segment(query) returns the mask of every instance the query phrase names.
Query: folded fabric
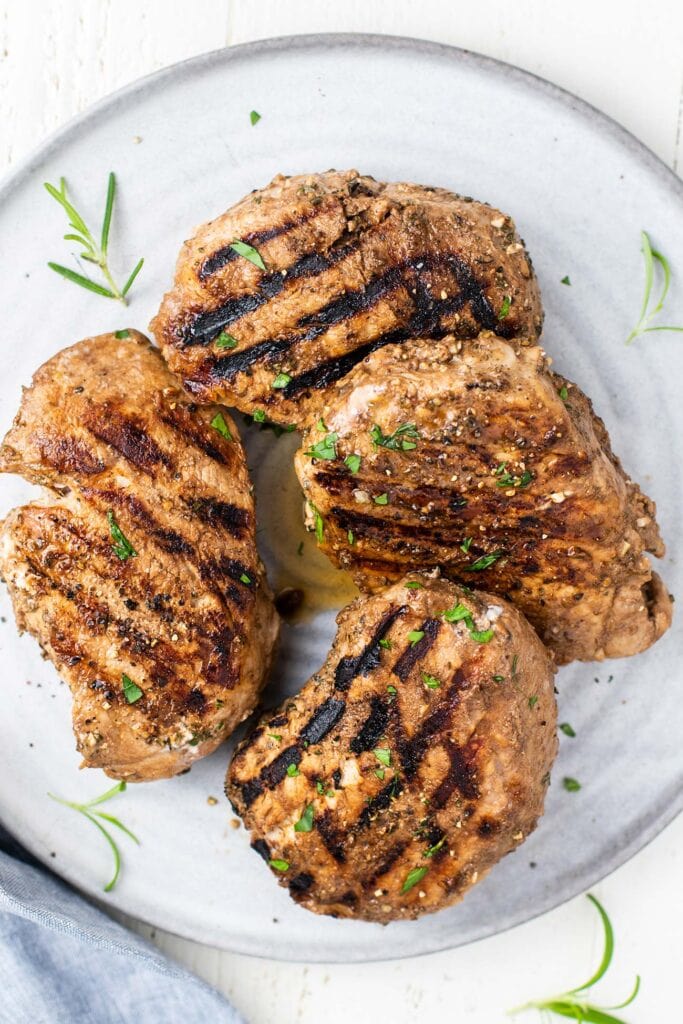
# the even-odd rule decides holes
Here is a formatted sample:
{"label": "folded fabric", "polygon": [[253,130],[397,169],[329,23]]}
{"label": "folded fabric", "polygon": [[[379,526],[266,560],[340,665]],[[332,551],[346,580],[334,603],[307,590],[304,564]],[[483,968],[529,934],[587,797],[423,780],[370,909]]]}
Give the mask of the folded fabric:
{"label": "folded fabric", "polygon": [[0,1022],[8,1024],[177,1024],[243,1024],[243,1019],[219,993],[186,970],[172,963],[147,942],[118,924],[57,878],[43,869],[0,828]]}

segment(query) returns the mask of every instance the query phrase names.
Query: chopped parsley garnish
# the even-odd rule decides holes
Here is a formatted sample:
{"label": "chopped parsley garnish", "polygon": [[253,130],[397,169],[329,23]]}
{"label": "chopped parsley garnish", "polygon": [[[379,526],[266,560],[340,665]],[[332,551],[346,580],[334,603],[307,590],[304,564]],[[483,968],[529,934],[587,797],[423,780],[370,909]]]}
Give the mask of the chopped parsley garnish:
{"label": "chopped parsley garnish", "polygon": [[354,534],[352,530],[348,530],[347,535],[347,540],[350,546],[353,546],[355,543],[355,538]]}
{"label": "chopped parsley garnish", "polygon": [[561,283],[567,286],[571,286],[571,282],[569,277],[567,274],[566,276],[562,278],[560,283]]}
{"label": "chopped parsley garnish", "polygon": [[279,372],[271,383],[271,387],[275,389],[285,389],[292,379],[291,375],[284,372]]}
{"label": "chopped parsley garnish", "polygon": [[379,640],[379,646],[383,648],[388,650],[392,648],[392,641],[387,638],[383,638]]}
{"label": "chopped parsley garnish", "polygon": [[560,730],[567,736],[572,738],[576,737],[576,733],[570,723],[564,722],[559,725]]}
{"label": "chopped parsley garnish", "polygon": [[513,475],[505,471],[507,463],[503,463],[497,468],[496,474],[499,478],[496,482],[496,486],[500,488],[514,487],[520,489],[526,487],[534,478],[532,473],[528,470],[524,470],[521,475]]}
{"label": "chopped parsley garnish", "polygon": [[317,791],[321,796],[324,792],[324,786],[322,782],[323,781],[318,780],[316,783],[316,789]]}
{"label": "chopped parsley garnish", "polygon": [[309,507],[314,515],[315,533],[318,543],[322,543],[324,535],[324,520],[318,509],[310,502],[308,502]]}
{"label": "chopped parsley garnish", "polygon": [[215,343],[218,348],[227,350],[236,348],[239,342],[233,336],[228,333],[223,331],[217,336]]}
{"label": "chopped parsley garnish", "polygon": [[406,893],[409,891],[422,880],[428,871],[428,867],[424,867],[416,868],[411,870],[406,877],[401,890],[402,893]]}
{"label": "chopped parsley garnish", "polygon": [[260,409],[256,409],[253,414],[252,418],[253,418],[254,422],[262,423],[266,422],[266,414],[264,410]]}
{"label": "chopped parsley garnish", "polygon": [[246,259],[261,270],[266,271],[266,266],[258,250],[240,240],[234,240],[229,247],[239,255]]}
{"label": "chopped parsley garnish", "polygon": [[282,735],[278,734],[268,733],[267,735],[278,743],[282,742]]}
{"label": "chopped parsley garnish", "polygon": [[460,546],[460,550],[464,553],[468,553],[472,543],[473,537],[466,537]]}
{"label": "chopped parsley garnish", "polygon": [[386,687],[388,693],[393,696],[397,694],[397,690],[395,686],[391,685],[387,685],[387,689]]}
{"label": "chopped parsley garnish", "polygon": [[121,561],[125,561],[130,557],[135,557],[137,553],[133,546],[123,533],[120,528],[117,522],[113,511],[109,510],[107,513],[107,520],[109,524],[112,541],[112,547],[115,554]]}
{"label": "chopped parsley garnish", "polygon": [[337,458],[337,448],[338,434],[335,432],[327,433],[324,439],[316,443],[308,450],[304,452],[305,456],[317,459],[326,460],[333,460]]}
{"label": "chopped parsley garnish", "polygon": [[499,674],[496,674],[492,676],[493,681],[497,682],[498,683],[503,682],[505,677],[504,676]]}
{"label": "chopped parsley garnish", "polygon": [[251,579],[246,573],[242,573],[239,578],[241,582],[247,585],[251,584],[252,580]]}
{"label": "chopped parsley garnish", "polygon": [[533,709],[535,707],[538,702],[538,697],[537,695],[533,695],[528,698],[529,709]]}
{"label": "chopped parsley garnish", "polygon": [[474,621],[470,610],[460,602],[452,608],[442,613],[445,620],[452,623],[460,621],[463,621],[469,632],[472,639],[478,643],[488,643],[494,637],[494,630],[490,629],[479,631],[475,629]]}
{"label": "chopped parsley garnish", "polygon": [[143,691],[131,680],[129,676],[124,673],[122,675],[122,684],[124,697],[129,704],[135,703],[137,701],[143,696]]}
{"label": "chopped parsley garnish", "polygon": [[409,581],[404,585],[406,589],[424,589],[424,584],[418,581]]}
{"label": "chopped parsley garnish", "polygon": [[361,462],[361,456],[357,454],[350,454],[344,458],[344,463],[352,474],[356,474],[360,468]]}
{"label": "chopped parsley garnish", "polygon": [[391,767],[391,751],[387,748],[376,748],[373,752],[375,756],[380,763],[386,767]]}
{"label": "chopped parsley garnish", "polygon": [[388,504],[388,496],[386,492],[373,498],[374,502],[378,505],[384,506]]}
{"label": "chopped parsley garnish", "polygon": [[314,813],[314,805],[311,803],[306,806],[299,819],[294,825],[294,831],[306,833],[311,832],[313,827]]}
{"label": "chopped parsley garnish", "polygon": [[487,569],[503,556],[504,552],[501,550],[480,557],[470,565],[465,567],[463,571],[481,571]]}
{"label": "chopped parsley garnish", "polygon": [[415,630],[409,632],[407,637],[411,644],[412,647],[419,642],[425,636],[424,631],[420,630]]}
{"label": "chopped parsley garnish", "polygon": [[468,624],[473,622],[470,610],[460,602],[456,606],[442,613],[444,618],[448,622],[455,622],[463,620]]}
{"label": "chopped parsley garnish", "polygon": [[568,391],[567,387],[563,385],[558,392],[559,396],[563,402],[566,402],[568,397]]}
{"label": "chopped parsley garnish", "polygon": [[292,763],[287,766],[286,772],[287,776],[292,777],[296,777],[300,775],[299,769],[295,763]]}
{"label": "chopped parsley garnish", "polygon": [[391,450],[400,450],[407,451],[415,449],[417,446],[416,442],[420,436],[415,425],[411,423],[401,424],[391,435],[385,435],[377,424],[374,424],[370,431],[371,438],[375,447],[381,446]]}
{"label": "chopped parsley garnish", "polygon": [[127,329],[122,329],[115,332],[115,338],[122,340],[126,339],[130,337],[130,331]]}
{"label": "chopped parsley garnish", "polygon": [[500,311],[498,315],[498,321],[502,320],[506,318],[510,310],[512,301],[511,296],[505,295],[502,303]]}
{"label": "chopped parsley garnish", "polygon": [[252,110],[249,115],[250,119],[250,122],[252,126],[256,125],[261,119],[261,115],[256,110]]}
{"label": "chopped parsley garnish", "polygon": [[563,785],[565,789],[569,792],[575,792],[581,790],[581,785],[576,779],[569,777],[563,777]]}
{"label": "chopped parsley garnish", "polygon": [[289,862],[283,859],[273,858],[268,861],[269,865],[276,870],[283,873],[288,871],[290,866]]}
{"label": "chopped parsley garnish", "polygon": [[381,780],[384,780],[385,776],[385,770],[380,768],[375,768],[374,771],[375,776]]}
{"label": "chopped parsley garnish", "polygon": [[435,855],[443,846],[446,840],[445,834],[438,842],[426,850],[423,854],[423,856],[429,858]]}
{"label": "chopped parsley garnish", "polygon": [[438,689],[441,685],[441,681],[436,677],[428,673],[423,671],[421,674],[423,682],[427,688],[432,689]]}
{"label": "chopped parsley garnish", "polygon": [[230,441],[234,439],[222,413],[218,412],[211,421],[211,427],[215,429],[221,436]]}

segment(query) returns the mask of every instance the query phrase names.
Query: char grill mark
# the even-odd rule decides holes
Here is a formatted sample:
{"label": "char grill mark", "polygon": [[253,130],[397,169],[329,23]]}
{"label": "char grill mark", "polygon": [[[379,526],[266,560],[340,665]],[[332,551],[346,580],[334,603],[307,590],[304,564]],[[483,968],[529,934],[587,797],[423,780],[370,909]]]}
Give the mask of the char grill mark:
{"label": "char grill mark", "polygon": [[204,454],[221,465],[226,465],[229,461],[222,450],[215,445],[209,437],[202,422],[194,422],[190,414],[178,408],[171,414],[164,405],[156,410],[160,420],[177,433],[185,444],[189,444],[197,448]]}
{"label": "char grill mark", "polygon": [[283,751],[268,765],[262,769],[257,778],[252,779],[242,784],[242,795],[247,807],[266,790],[274,789],[286,777],[288,768],[291,764],[298,765],[302,757],[302,748],[304,744],[308,746],[319,743],[332,729],[342,716],[346,708],[345,701],[328,698],[317,710],[301,731],[298,740]]}
{"label": "char grill mark", "polygon": [[140,424],[122,414],[111,402],[100,405],[89,406],[84,413],[84,423],[96,439],[103,442],[143,472],[150,473],[160,464],[171,470],[173,466],[172,460],[161,449]]}
{"label": "char grill mark", "polygon": [[371,640],[357,657],[349,656],[341,658],[335,670],[335,689],[347,692],[353,679],[359,676],[368,676],[375,668],[379,667],[381,660],[381,651],[380,642],[386,635],[397,618],[407,610],[407,606],[404,605],[396,609],[390,609],[382,618]]}
{"label": "char grill mark", "polygon": [[470,763],[465,753],[451,740],[447,740],[444,745],[449,759],[449,767],[446,774],[432,795],[430,805],[434,809],[440,809],[444,807],[456,789],[467,799],[474,800],[478,798],[479,794],[474,766]]}
{"label": "char grill mark", "polygon": [[400,795],[403,789],[403,782],[397,777],[396,777],[375,795],[367,804],[359,816],[355,828],[356,832],[362,830],[368,827],[372,822],[378,813],[386,809],[391,805],[392,801]]}
{"label": "char grill mark", "polygon": [[435,709],[422,723],[412,738],[408,739],[401,727],[400,718],[396,721],[397,745],[402,768],[407,780],[412,780],[416,775],[422,760],[433,737],[445,729],[460,699],[460,692],[468,684],[462,667],[455,672],[452,682],[443,698]]}
{"label": "char grill mark", "polygon": [[252,849],[256,852],[267,862],[269,861],[271,856],[269,847],[267,843],[264,839],[256,839],[250,844]]}
{"label": "char grill mark", "polygon": [[[329,204],[320,203],[310,210],[294,218],[285,220],[280,224],[260,229],[249,233],[233,241],[241,241],[256,248],[261,244],[288,233],[294,229],[328,212]],[[239,257],[238,253],[228,244],[204,259],[198,273],[199,280],[204,280],[226,265]]]}
{"label": "char grill mark", "polygon": [[389,872],[396,862],[403,854],[409,845],[409,840],[404,840],[396,843],[384,857],[377,869],[368,877],[361,880],[360,884],[363,889],[367,889],[375,886],[380,879]]}
{"label": "char grill mark", "polygon": [[[421,523],[415,520],[403,523],[392,518],[389,537],[385,519],[378,515],[359,512],[340,506],[333,506],[328,514],[332,516],[339,527],[346,532],[351,529],[355,535],[369,537],[380,536],[385,547],[390,548],[400,546],[401,540],[395,540],[395,535],[412,543],[418,540],[423,541],[431,551],[435,543],[451,545],[453,541],[453,535],[436,529],[432,523]],[[459,531],[458,536],[469,520],[463,517],[460,523],[453,523],[453,529]],[[400,507],[395,500],[391,505],[394,510]],[[386,481],[382,486],[387,489]]]}
{"label": "char grill mark", "polygon": [[346,707],[345,701],[327,698],[304,727],[300,735],[300,742],[312,745],[319,743],[334,727],[344,714]]}
{"label": "char grill mark", "polygon": [[212,498],[202,497],[186,499],[187,505],[200,520],[213,528],[220,527],[226,530],[234,537],[241,537],[249,526],[249,517],[247,511],[232,504]]}
{"label": "char grill mark", "polygon": [[442,624],[439,619],[428,619],[421,625],[421,631],[425,634],[422,638],[404,650],[394,665],[392,671],[401,681],[405,681],[411,671],[418,661],[422,659],[435,642]]}
{"label": "char grill mark", "polygon": [[314,825],[324,845],[334,860],[338,863],[344,863],[345,859],[345,848],[344,835],[340,834],[335,827],[331,813],[327,810],[321,815],[317,816],[314,820]]}
{"label": "char grill mark", "polygon": [[[385,296],[404,287],[412,296],[415,308],[411,318],[406,326],[386,333],[344,355],[325,361],[293,378],[283,390],[285,397],[290,397],[308,388],[320,389],[344,376],[369,353],[388,344],[402,342],[411,337],[442,337],[451,330],[440,325],[441,318],[457,312],[469,302],[479,327],[489,329],[504,337],[510,334],[511,328],[497,319],[483,290],[468,267],[458,255],[450,253],[417,257],[386,269],[360,290],[346,292],[332,300],[315,313],[306,315],[297,321],[291,334],[255,344],[248,349],[220,358],[210,368],[210,377],[215,380],[228,380],[258,362],[265,362],[300,342],[313,341],[332,327],[370,310]],[[450,269],[461,289],[458,295],[445,299],[435,299],[420,277],[422,269],[442,268]],[[216,319],[194,343],[206,345],[225,322]]]}
{"label": "char grill mark", "polygon": [[268,765],[262,770],[259,776],[260,780],[265,787],[269,789],[275,788],[287,775],[287,770],[291,764],[298,765],[301,759],[301,751],[298,745],[292,745],[283,751]]}
{"label": "char grill mark", "polygon": [[296,898],[297,895],[305,893],[313,884],[314,880],[313,876],[306,872],[301,872],[292,878],[289,882],[289,891]]}
{"label": "char grill mark", "polygon": [[198,315],[193,321],[186,326],[182,337],[181,348],[209,345],[220,331],[260,308],[283,291],[288,281],[315,277],[334,266],[353,253],[359,247],[356,243],[329,249],[326,254],[310,253],[305,255],[288,267],[285,275],[280,271],[263,276],[259,282],[257,292],[230,299],[215,309]]}
{"label": "char grill mark", "polygon": [[106,468],[103,462],[91,452],[85,443],[75,438],[55,435],[36,438],[36,443],[43,461],[60,473],[95,475],[101,472]]}
{"label": "char grill mark", "polygon": [[294,744],[284,750],[268,765],[263,768],[257,777],[246,781],[242,785],[242,795],[247,808],[266,790],[274,789],[287,775],[287,769],[292,764],[296,765],[300,763],[302,754],[299,746]]}
{"label": "char grill mark", "polygon": [[371,709],[369,714],[358,733],[350,742],[350,750],[357,754],[375,747],[385,731],[388,719],[388,708],[387,703],[375,694],[371,699]]}

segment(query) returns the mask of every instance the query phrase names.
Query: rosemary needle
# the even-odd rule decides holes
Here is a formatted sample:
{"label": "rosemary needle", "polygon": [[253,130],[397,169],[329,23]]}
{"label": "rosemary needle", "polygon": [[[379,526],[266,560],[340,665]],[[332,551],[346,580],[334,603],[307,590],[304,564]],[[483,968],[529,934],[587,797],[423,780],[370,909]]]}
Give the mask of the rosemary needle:
{"label": "rosemary needle", "polygon": [[598,911],[603,928],[604,938],[603,954],[599,965],[587,982],[562,994],[544,1000],[532,1001],[508,1011],[513,1015],[533,1009],[560,1017],[588,1024],[627,1024],[623,1019],[613,1015],[610,1011],[624,1008],[634,1001],[640,989],[640,977],[636,976],[635,984],[628,998],[615,1006],[601,1007],[588,1002],[586,996],[589,990],[603,978],[610,966],[614,950],[614,933],[609,916],[598,900],[591,894],[586,895]]}
{"label": "rosemary needle", "polygon": [[104,793],[86,803],[79,803],[66,800],[51,793],[47,795],[55,801],[80,813],[96,827],[104,837],[112,852],[114,861],[114,873],[111,879],[104,887],[105,892],[111,891],[118,880],[121,868],[121,855],[117,844],[107,828],[101,823],[104,821],[120,830],[138,845],[140,841],[119,819],[107,813],[92,809],[109,800],[126,789],[126,781],[121,781]]}
{"label": "rosemary needle", "polygon": [[82,274],[60,264],[49,261],[48,267],[67,280],[101,296],[118,300],[127,305],[126,296],[145,262],[141,257],[120,289],[112,275],[108,261],[108,250],[111,225],[116,192],[116,181],[114,173],[110,172],[108,179],[106,201],[99,242],[95,238],[81,215],[68,197],[66,181],[62,176],[58,187],[46,182],[44,186],[51,198],[56,200],[66,213],[71,231],[63,236],[65,240],[77,243],[82,249],[80,256],[85,261],[98,267],[106,283],[101,284]]}
{"label": "rosemary needle", "polygon": [[[638,321],[626,340],[626,344],[630,344],[637,337],[644,334],[657,331],[664,331],[683,332],[683,326],[663,325],[650,325],[652,320],[662,311],[669,289],[671,281],[671,270],[669,262],[661,252],[653,248],[647,232],[641,230],[641,249],[643,254],[645,267],[645,285],[640,314]],[[655,272],[657,265],[661,269],[663,277],[662,290],[657,303],[650,309],[651,296],[655,277]]]}

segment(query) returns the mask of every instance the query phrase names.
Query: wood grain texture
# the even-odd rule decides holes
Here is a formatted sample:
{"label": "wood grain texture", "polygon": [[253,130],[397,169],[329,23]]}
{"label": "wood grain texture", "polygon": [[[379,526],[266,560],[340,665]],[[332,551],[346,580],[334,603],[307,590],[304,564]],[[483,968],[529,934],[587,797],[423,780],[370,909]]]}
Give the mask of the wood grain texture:
{"label": "wood grain texture", "polygon": [[[316,0],[193,0],[189,3],[160,0],[6,0],[0,11],[0,168],[10,170],[49,133],[91,103],[137,77],[200,52],[253,39],[300,32],[345,31],[381,32],[435,39],[489,54],[551,79],[612,115],[658,153],[671,167],[683,167],[683,6],[679,0],[656,0],[645,7],[640,0],[579,0],[555,5],[544,0],[481,0],[476,4],[439,0]],[[458,1024],[497,1024],[504,1021],[506,1007],[574,984],[589,974],[599,949],[599,926],[587,901],[579,899],[514,931],[459,950],[399,963],[325,967],[280,963],[221,953],[135,923],[136,929],[223,990],[252,1024],[368,1021],[387,1020],[399,1024],[440,1019]],[[643,992],[626,1017],[633,1024],[669,1019],[678,983],[678,952],[683,944],[683,820],[676,821],[658,840],[596,889],[613,915],[619,943],[613,978],[605,985],[604,1003],[619,1001],[637,969],[644,975]]]}

